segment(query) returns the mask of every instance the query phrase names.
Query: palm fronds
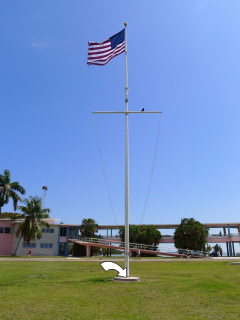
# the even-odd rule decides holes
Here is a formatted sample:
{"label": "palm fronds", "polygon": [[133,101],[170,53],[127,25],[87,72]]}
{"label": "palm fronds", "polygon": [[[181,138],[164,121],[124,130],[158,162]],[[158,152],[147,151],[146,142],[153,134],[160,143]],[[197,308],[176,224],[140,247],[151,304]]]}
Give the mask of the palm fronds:
{"label": "palm fronds", "polygon": [[6,203],[7,205],[11,197],[13,201],[14,210],[16,210],[18,201],[22,202],[22,200],[19,195],[15,191],[19,192],[21,194],[25,194],[25,189],[18,183],[20,182],[14,182],[16,181],[11,182],[11,175],[9,170],[5,169],[3,174],[0,175],[0,212],[1,214],[1,209]]}
{"label": "palm fronds", "polygon": [[42,209],[42,199],[36,196],[35,197],[31,196],[30,195],[29,199],[24,199],[23,201],[25,205],[26,206],[19,206],[18,209],[24,216],[24,220],[20,223],[17,229],[16,234],[19,238],[20,235],[27,244],[36,239],[36,234],[39,240],[42,236],[42,232],[40,226],[42,225],[48,227],[49,227],[49,224],[43,219],[48,219],[50,214],[46,213],[52,211],[48,208],[44,209]]}

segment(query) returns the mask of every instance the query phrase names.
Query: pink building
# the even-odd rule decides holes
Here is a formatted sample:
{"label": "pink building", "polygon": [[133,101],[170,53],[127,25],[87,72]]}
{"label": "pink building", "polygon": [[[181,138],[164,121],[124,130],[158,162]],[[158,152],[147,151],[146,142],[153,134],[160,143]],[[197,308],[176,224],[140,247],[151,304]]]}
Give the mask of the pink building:
{"label": "pink building", "polygon": [[11,220],[4,219],[0,219],[0,251],[1,255],[11,255],[12,251],[13,235],[14,226]]}
{"label": "pink building", "polygon": [[11,255],[22,256],[26,255],[28,247],[32,247],[32,254],[38,256],[62,256],[60,255],[68,256],[69,248],[71,251],[72,245],[68,241],[68,236],[79,236],[79,225],[66,225],[62,223],[54,223],[59,219],[46,219],[45,221],[49,223],[49,229],[42,225],[41,227],[42,235],[41,239],[36,239],[32,241],[28,244],[24,243],[23,238],[18,238],[16,235],[16,231],[19,224],[22,220],[17,220],[13,221],[8,218],[0,218],[0,255]]}

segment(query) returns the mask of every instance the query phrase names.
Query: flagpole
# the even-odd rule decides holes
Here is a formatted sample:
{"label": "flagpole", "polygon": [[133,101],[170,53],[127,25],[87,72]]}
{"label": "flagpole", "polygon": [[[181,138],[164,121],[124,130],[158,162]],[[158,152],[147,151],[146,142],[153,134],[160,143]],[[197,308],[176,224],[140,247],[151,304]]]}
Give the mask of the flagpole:
{"label": "flagpole", "polygon": [[124,23],[125,29],[125,113],[125,166],[125,260],[126,276],[129,277],[129,151],[128,124],[128,86],[127,53],[127,24],[126,22]]}

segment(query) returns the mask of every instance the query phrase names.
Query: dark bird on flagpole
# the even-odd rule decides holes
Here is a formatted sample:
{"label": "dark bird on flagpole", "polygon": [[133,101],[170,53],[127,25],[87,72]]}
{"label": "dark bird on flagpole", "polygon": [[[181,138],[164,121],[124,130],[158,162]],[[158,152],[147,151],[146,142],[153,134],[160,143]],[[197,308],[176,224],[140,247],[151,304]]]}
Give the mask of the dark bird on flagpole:
{"label": "dark bird on flagpole", "polygon": [[143,112],[144,111],[144,107],[141,111]]}

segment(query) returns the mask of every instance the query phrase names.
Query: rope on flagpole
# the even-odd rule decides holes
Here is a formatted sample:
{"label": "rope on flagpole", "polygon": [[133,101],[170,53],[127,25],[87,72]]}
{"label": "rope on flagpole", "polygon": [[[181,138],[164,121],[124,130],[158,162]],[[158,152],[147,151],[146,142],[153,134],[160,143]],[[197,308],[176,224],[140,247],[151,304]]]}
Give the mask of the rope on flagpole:
{"label": "rope on flagpole", "polygon": [[147,204],[150,190],[151,186],[152,178],[154,170],[155,163],[157,151],[158,145],[159,135],[160,131],[161,117],[161,113],[160,115],[160,119],[159,123],[157,139],[156,144],[154,157],[152,169],[150,179],[147,195],[143,211],[140,222],[141,225],[142,223],[146,209]]}
{"label": "rope on flagpole", "polygon": [[108,185],[105,171],[102,157],[100,146],[97,130],[95,121],[94,114],[93,115],[94,125],[97,141],[99,153],[101,161],[104,177],[107,190],[110,203],[112,211],[116,226],[116,227],[118,231],[118,227],[114,211],[112,202],[110,194]]}

